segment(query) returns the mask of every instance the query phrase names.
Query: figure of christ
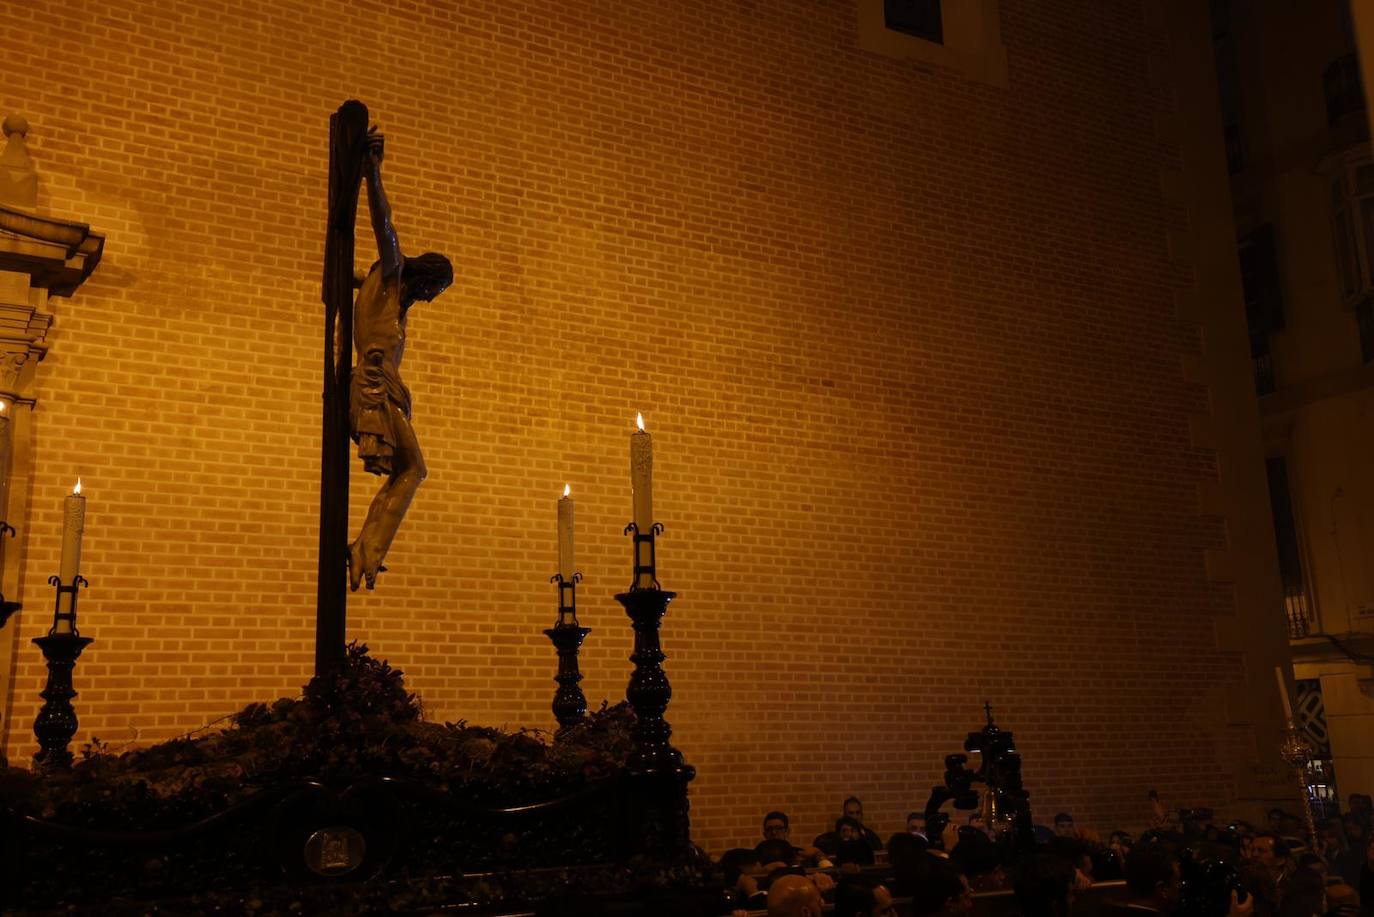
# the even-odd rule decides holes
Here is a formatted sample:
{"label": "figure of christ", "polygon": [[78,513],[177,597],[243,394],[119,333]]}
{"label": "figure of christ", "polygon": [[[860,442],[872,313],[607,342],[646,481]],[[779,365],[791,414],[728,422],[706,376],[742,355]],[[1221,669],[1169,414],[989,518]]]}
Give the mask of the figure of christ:
{"label": "figure of christ", "polygon": [[356,591],[364,581],[368,589],[374,589],[376,577],[404,516],[427,471],[411,422],[411,396],[399,373],[404,347],[408,309],[418,300],[431,301],[453,282],[452,264],[442,254],[428,253],[410,259],[402,255],[381,179],[384,137],[373,128],[368,133],[365,172],[370,216],[379,256],[361,285],[354,304],[353,331],[357,360],[351,374],[349,409],[351,433],[366,471],[386,477],[373,499],[358,538],[349,545],[349,589]]}

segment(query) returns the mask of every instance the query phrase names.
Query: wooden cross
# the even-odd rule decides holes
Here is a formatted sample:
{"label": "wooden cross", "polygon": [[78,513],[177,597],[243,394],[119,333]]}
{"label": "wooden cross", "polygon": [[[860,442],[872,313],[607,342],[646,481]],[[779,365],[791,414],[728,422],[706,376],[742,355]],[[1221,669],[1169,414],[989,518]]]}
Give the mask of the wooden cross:
{"label": "wooden cross", "polygon": [[356,210],[365,159],[368,110],[360,101],[352,100],[345,102],[330,119],[330,152],[327,226],[322,294],[325,311],[323,386],[323,415],[315,663],[317,677],[335,671],[345,657],[350,439],[349,418],[349,384],[352,355],[353,278]]}

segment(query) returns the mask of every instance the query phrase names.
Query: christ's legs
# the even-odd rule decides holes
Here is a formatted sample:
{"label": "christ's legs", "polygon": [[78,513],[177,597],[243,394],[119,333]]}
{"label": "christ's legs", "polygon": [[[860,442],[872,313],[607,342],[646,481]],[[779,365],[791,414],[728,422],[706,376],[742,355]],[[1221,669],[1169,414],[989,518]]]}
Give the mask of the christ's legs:
{"label": "christ's legs", "polygon": [[375,495],[360,534],[350,548],[350,588],[356,590],[365,577],[368,589],[374,588],[377,573],[416,492],[427,475],[427,469],[414,431],[402,411],[393,404],[387,404],[397,440],[392,462],[392,472]]}

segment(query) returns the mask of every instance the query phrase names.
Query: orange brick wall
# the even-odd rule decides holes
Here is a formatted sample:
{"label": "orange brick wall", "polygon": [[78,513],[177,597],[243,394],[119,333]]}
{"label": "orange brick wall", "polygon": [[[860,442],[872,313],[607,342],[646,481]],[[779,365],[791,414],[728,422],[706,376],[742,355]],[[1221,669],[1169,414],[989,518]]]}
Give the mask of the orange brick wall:
{"label": "orange brick wall", "polygon": [[[1217,651],[1212,617],[1233,612],[1229,589],[1207,583],[1201,558],[1224,534],[1196,513],[1195,484],[1215,472],[1212,456],[1189,447],[1187,416],[1206,406],[1178,369],[1196,339],[1175,319],[1153,119],[1161,103],[1145,78],[1148,35],[1136,2],[1001,3],[1011,87],[1000,89],[858,50],[854,2],[759,0],[624,3],[57,3],[0,6],[7,62],[0,104],[29,116],[46,209],[109,234],[105,263],[59,314],[42,377],[17,675],[6,717],[8,754],[27,759],[42,667],[34,647],[57,564],[61,497],[80,473],[89,496],[81,628],[97,640],[77,669],[82,740],[147,743],[194,729],[250,702],[296,692],[312,663],[321,312],[319,297],[328,115],[347,97],[364,99],[388,136],[388,181],[403,247],[449,253],[460,280],[441,300],[415,309],[405,370],[430,471],[375,592],[350,601],[349,633],[404,670],[434,719],[550,727],[555,500],[567,480],[577,500],[586,693],[593,702],[623,697],[632,633],[612,595],[629,583],[627,438],[637,409],[654,431],[662,581],[680,594],[664,624],[675,738],[701,774],[692,789],[695,836],[712,851],[755,838],[765,809],[790,809],[797,839],[820,832],[849,791],[865,798],[869,822],[886,834],[924,797],[988,698],[1019,738],[1041,818],[1062,807],[1101,827],[1141,823],[1150,785],[1181,803],[1224,802],[1229,787],[1210,736],[1222,715],[1209,700],[1239,676],[1236,658]],[[354,470],[355,527],[376,483]]]}

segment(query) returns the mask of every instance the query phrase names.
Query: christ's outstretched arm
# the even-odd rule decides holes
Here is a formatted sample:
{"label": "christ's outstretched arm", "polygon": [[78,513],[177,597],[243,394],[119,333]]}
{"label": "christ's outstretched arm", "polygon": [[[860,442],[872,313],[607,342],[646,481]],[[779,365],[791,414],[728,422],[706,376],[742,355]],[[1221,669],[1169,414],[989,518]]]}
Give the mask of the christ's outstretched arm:
{"label": "christ's outstretched arm", "polygon": [[366,172],[369,210],[381,264],[383,277],[394,277],[401,265],[402,260],[399,244],[391,217],[391,211],[381,180],[381,164],[384,153],[384,136],[373,127],[367,136],[368,162]]}

